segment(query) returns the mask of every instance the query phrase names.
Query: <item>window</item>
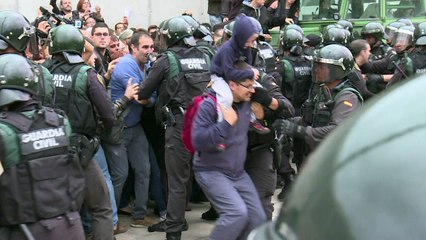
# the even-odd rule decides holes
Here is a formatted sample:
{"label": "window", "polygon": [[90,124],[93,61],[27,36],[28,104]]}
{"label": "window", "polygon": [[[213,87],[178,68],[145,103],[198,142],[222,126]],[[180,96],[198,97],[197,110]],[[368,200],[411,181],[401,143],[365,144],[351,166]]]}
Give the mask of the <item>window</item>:
{"label": "window", "polygon": [[333,13],[337,13],[339,8],[339,5],[338,0],[301,0],[300,20],[311,20],[315,19],[326,20],[332,20],[333,18]]}

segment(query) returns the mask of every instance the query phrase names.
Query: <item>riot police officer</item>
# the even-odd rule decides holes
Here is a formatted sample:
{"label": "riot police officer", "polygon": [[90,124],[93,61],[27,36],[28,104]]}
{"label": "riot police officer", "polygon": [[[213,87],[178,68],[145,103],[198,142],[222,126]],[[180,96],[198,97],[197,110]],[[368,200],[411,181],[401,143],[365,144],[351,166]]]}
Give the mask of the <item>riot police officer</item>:
{"label": "riot police officer", "polygon": [[408,55],[412,59],[414,68],[416,72],[416,74],[422,74],[426,72],[426,22],[422,22],[417,25],[416,28],[415,32],[416,42],[415,44],[416,48],[413,52]]}
{"label": "riot police officer", "polygon": [[281,43],[283,54],[281,61],[278,63],[277,70],[281,76],[281,86],[283,94],[290,100],[295,108],[297,116],[300,114],[300,108],[303,103],[308,97],[309,90],[311,86],[311,66],[312,62],[311,59],[303,54],[302,46],[304,35],[295,29],[286,28],[282,31],[281,38]]}
{"label": "riot police officer", "polygon": [[[366,105],[357,116],[352,118],[340,126],[310,157],[309,163],[300,175],[286,204],[276,222],[267,224],[257,229],[248,239],[252,240],[305,239],[352,239],[356,240],[369,239],[425,239],[424,223],[417,221],[426,216],[426,208],[423,197],[426,193],[424,182],[424,173],[426,166],[424,159],[426,152],[422,139],[426,132],[424,120],[418,117],[426,115],[426,103],[418,100],[426,87],[426,77],[422,75],[383,95],[370,105]],[[383,113],[388,112],[391,105],[393,113],[388,115],[386,121],[377,121],[383,118]],[[400,150],[408,148],[409,152]]]}
{"label": "riot police officer", "polygon": [[[354,65],[354,60],[352,54],[346,47],[336,44],[332,44],[324,47],[319,50],[314,57],[313,62],[313,79],[314,83],[319,85],[317,93],[306,101],[302,107],[302,117],[295,117],[292,121],[282,120],[277,124],[277,128],[295,139],[303,139],[307,147],[305,154],[316,148],[321,141],[333,130],[355,111],[361,106],[363,100],[360,93],[352,85],[348,84],[347,77]],[[303,162],[297,162],[298,168]]]}
{"label": "riot police officer", "polygon": [[391,86],[408,78],[414,75],[415,71],[412,60],[408,54],[412,49],[414,45],[414,27],[410,26],[401,26],[397,31],[396,36],[393,41],[393,47],[397,54],[398,59],[392,63],[395,67],[395,71],[392,77],[388,83],[387,87]]}
{"label": "riot police officer", "polygon": [[[35,41],[35,29],[23,15],[13,11],[0,11],[0,54],[11,53],[17,54],[25,56],[25,51],[31,39]],[[39,84],[39,92],[37,96],[41,99],[43,105],[49,106],[53,105],[54,88],[52,84],[52,77],[49,71],[44,67],[32,61],[28,60],[29,63],[33,66],[38,77],[40,79]],[[38,42],[33,42],[34,48],[38,49]]]}
{"label": "riot police officer", "polygon": [[185,212],[187,201],[188,188],[191,177],[191,162],[192,156],[185,148],[181,138],[184,116],[183,114],[186,107],[192,97],[191,92],[183,90],[189,84],[188,78],[193,78],[193,83],[198,82],[200,87],[205,87],[210,80],[210,74],[209,57],[203,52],[195,47],[196,43],[192,35],[191,27],[186,21],[179,17],[175,17],[166,21],[163,25],[160,31],[168,47],[166,52],[158,58],[152,67],[146,79],[141,83],[139,95],[139,99],[149,99],[153,92],[157,89],[158,95],[156,106],[158,116],[164,115],[165,119],[165,162],[168,179],[168,192],[167,219],[159,223],[148,228],[148,231],[165,231],[168,240],[181,239],[181,232],[188,228],[185,218]]}
{"label": "riot police officer", "polygon": [[82,225],[78,211],[81,205],[84,186],[84,176],[77,157],[72,151],[69,143],[71,135],[71,128],[68,120],[63,112],[42,106],[36,95],[39,90],[39,79],[34,69],[25,58],[16,54],[2,54],[0,58],[0,164],[5,173],[0,173],[0,239],[11,240],[36,239],[57,240],[67,235],[67,239],[78,240],[84,239]]}
{"label": "riot police officer", "polygon": [[93,158],[97,150],[99,142],[97,128],[97,117],[94,110],[98,113],[103,124],[106,129],[111,129],[115,118],[111,101],[104,88],[98,79],[95,70],[84,63],[81,57],[84,46],[84,40],[82,35],[78,29],[71,25],[62,25],[51,30],[49,35],[51,42],[49,48],[52,59],[43,64],[52,72],[53,80],[56,90],[55,102],[57,106],[64,110],[69,117],[74,133],[71,144],[77,148],[79,152],[81,161],[85,171],[86,179],[87,183],[85,191],[85,199],[84,204],[88,209],[92,216],[92,233],[95,239],[112,239],[113,235],[112,216],[111,205],[107,187],[101,171]]}
{"label": "riot police officer", "polygon": [[[288,25],[281,33],[281,44],[283,52],[283,56],[281,60],[278,64],[277,70],[281,76],[282,82],[281,90],[286,97],[290,99],[295,109],[295,115],[299,117],[302,104],[308,99],[309,94],[312,83],[311,70],[312,62],[311,58],[303,54],[302,47],[304,37],[302,32],[290,25]],[[295,178],[295,171],[290,164],[290,153],[291,149],[290,140],[283,146],[282,163],[278,172],[280,176],[284,181],[284,185],[278,197],[280,200],[284,200],[286,194]],[[301,158],[300,154],[302,150],[296,147],[296,149],[293,149],[293,161],[299,161],[295,159]]]}
{"label": "riot police officer", "polygon": [[361,31],[361,37],[367,41],[369,42],[371,49],[371,58],[374,60],[378,60],[384,58],[388,52],[391,48],[391,47],[383,43],[382,40],[384,38],[385,34],[385,30],[382,24],[378,22],[370,22],[363,26],[363,27]]}

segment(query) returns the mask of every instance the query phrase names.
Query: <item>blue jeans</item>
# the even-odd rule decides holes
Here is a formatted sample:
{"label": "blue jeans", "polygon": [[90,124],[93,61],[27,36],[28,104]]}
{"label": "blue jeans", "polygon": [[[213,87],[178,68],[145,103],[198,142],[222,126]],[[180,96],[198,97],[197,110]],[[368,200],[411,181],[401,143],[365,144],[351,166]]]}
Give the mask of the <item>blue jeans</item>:
{"label": "blue jeans", "polygon": [[133,219],[140,219],[144,218],[147,212],[148,192],[149,188],[150,172],[149,145],[144,131],[141,125],[137,124],[136,126],[130,127],[124,129],[123,140],[121,144],[104,144],[105,153],[110,169],[111,178],[114,188],[116,205],[120,203],[122,191],[129,172],[129,165],[134,172],[135,180],[135,207],[133,211]]}
{"label": "blue jeans", "polygon": [[161,215],[162,212],[167,210],[166,200],[164,192],[164,190],[161,178],[161,174],[157,161],[154,151],[151,145],[149,147],[149,156],[151,168],[150,183],[150,191],[151,197],[154,201],[156,204],[157,209]]}
{"label": "blue jeans", "polygon": [[259,196],[252,181],[246,171],[240,177],[231,177],[217,171],[199,171],[194,173],[197,181],[207,197],[210,201],[220,216],[216,223],[216,225],[209,237],[210,240],[216,240],[227,239],[231,240],[240,239],[246,239],[252,230],[266,221],[266,215],[259,198]]}

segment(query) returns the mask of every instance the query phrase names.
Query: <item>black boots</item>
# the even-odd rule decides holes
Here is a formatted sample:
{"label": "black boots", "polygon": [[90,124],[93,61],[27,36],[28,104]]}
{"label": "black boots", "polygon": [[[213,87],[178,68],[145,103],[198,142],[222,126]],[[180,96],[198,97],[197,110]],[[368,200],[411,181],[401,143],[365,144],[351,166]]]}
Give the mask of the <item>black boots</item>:
{"label": "black boots", "polygon": [[286,198],[288,194],[295,179],[295,175],[293,174],[286,174],[284,180],[284,187],[283,187],[281,192],[277,195],[278,199],[284,201]]}
{"label": "black boots", "polygon": [[201,218],[205,220],[211,221],[215,221],[219,216],[219,215],[213,207],[211,206],[209,210],[203,213],[202,212]]}

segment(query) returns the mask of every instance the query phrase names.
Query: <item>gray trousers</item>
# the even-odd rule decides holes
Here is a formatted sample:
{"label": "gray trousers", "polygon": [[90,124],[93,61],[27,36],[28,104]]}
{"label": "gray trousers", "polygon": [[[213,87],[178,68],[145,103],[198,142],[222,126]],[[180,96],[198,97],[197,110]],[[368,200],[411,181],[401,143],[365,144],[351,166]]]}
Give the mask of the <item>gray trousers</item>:
{"label": "gray trousers", "polygon": [[185,212],[189,190],[190,182],[192,178],[192,174],[191,170],[192,166],[192,157],[190,153],[186,151],[182,139],[183,114],[175,115],[176,124],[167,128],[165,134],[165,161],[168,183],[167,220],[166,218],[165,228],[166,232],[181,232],[186,222],[185,217]]}
{"label": "gray trousers", "polygon": [[259,197],[252,181],[246,172],[237,177],[231,177],[217,171],[200,171],[195,173],[196,180],[216,210],[219,214],[219,218],[214,229],[209,237],[209,240],[225,240],[246,239],[252,230],[266,221],[266,216],[259,199]]}

